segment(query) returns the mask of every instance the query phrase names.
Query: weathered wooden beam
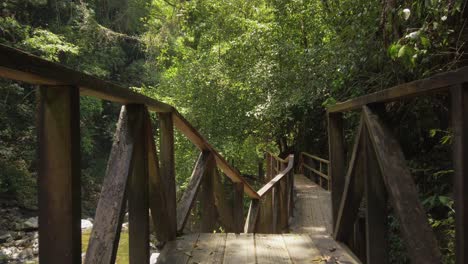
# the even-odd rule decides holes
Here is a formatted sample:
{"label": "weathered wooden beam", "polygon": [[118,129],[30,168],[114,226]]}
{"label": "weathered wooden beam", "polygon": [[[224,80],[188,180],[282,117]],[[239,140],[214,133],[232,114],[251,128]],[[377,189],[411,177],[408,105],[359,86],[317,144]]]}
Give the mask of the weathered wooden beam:
{"label": "weathered wooden beam", "polygon": [[256,192],[240,174],[240,173],[227,162],[207,141],[181,114],[178,111],[174,110],[173,115],[174,124],[180,132],[184,134],[190,141],[202,151],[209,151],[214,155],[218,168],[224,172],[226,176],[230,178],[234,182],[242,182],[244,185],[244,191],[249,197],[257,199],[260,198]]}
{"label": "weathered wooden beam", "polygon": [[180,234],[184,228],[192,207],[197,196],[203,178],[211,168],[208,167],[212,156],[210,152],[202,152],[199,156],[194,169],[191,176],[189,184],[177,206],[177,230]]}
{"label": "weathered wooden beam", "polygon": [[363,120],[361,119],[355,139],[353,149],[346,176],[343,193],[338,212],[334,229],[334,238],[339,241],[344,242],[348,240],[352,233],[353,226],[349,223],[354,223],[357,215],[364,192],[365,161],[365,157],[363,154],[364,139],[363,135],[365,131],[363,133],[364,127]]}
{"label": "weathered wooden beam", "polygon": [[244,232],[247,233],[253,233],[255,232],[258,215],[260,206],[259,202],[260,201],[256,199],[252,199],[250,205],[249,209],[244,228]]}
{"label": "weathered wooden beam", "polygon": [[176,239],[177,227],[176,204],[176,195],[175,172],[174,142],[174,128],[173,119],[171,113],[158,113],[161,134],[160,139],[160,171],[162,180],[165,187],[165,195],[167,206],[166,208],[167,212],[167,224],[169,239],[170,240]]}
{"label": "weathered wooden beam", "polygon": [[214,170],[214,160],[210,160],[210,164],[207,165],[211,168],[207,173],[205,177],[203,177],[202,182],[202,189],[199,195],[200,202],[201,208],[201,232],[206,232],[211,233],[216,228],[217,218],[218,214],[217,213],[215,197],[214,184],[213,178],[215,177]]}
{"label": "weathered wooden beam", "polygon": [[243,184],[244,183],[240,182],[238,183],[234,183],[234,197],[233,201],[234,203],[233,210],[233,214],[235,225],[236,228],[235,233],[242,233],[244,222],[243,198],[244,194],[243,189]]}
{"label": "weathered wooden beam", "polygon": [[[289,218],[288,211],[287,199],[288,195],[287,188],[287,182],[291,173],[293,173],[293,169],[291,171],[287,173],[286,177],[281,180],[277,186],[278,190],[278,218],[277,216],[278,222],[278,232],[281,233],[287,230],[288,226],[288,222]],[[283,162],[280,166],[280,170],[285,170],[286,166]]]}
{"label": "weathered wooden beam", "polygon": [[365,140],[364,144],[365,154],[364,153],[366,165],[364,173],[365,181],[366,215],[366,251],[367,263],[380,263],[384,264],[389,262],[388,253],[389,251],[387,237],[387,219],[388,215],[387,208],[387,194],[380,170],[377,158],[373,148],[371,145],[367,131],[364,131],[364,136]]}
{"label": "weathered wooden beam", "polygon": [[128,202],[129,224],[129,260],[130,264],[145,264],[149,263],[150,256],[149,239],[149,195],[148,178],[149,180],[148,159],[148,145],[147,145],[145,124],[142,123],[146,121],[147,112],[144,105],[127,105],[129,113],[135,113],[141,121],[142,125],[131,129],[138,129],[132,133],[135,135],[134,149],[132,159],[133,167],[133,171],[129,179],[128,186]]}
{"label": "weathered wooden beam", "polygon": [[59,64],[45,60],[41,58],[7,46],[0,44],[0,77],[10,79],[21,81],[33,84],[60,85],[74,86],[74,89],[80,89],[82,95],[90,95],[98,98],[123,104],[146,104],[151,110],[159,112],[173,112],[173,107],[125,88],[113,83],[99,79],[93,76],[76,71]]}
{"label": "weathered wooden beam", "polygon": [[369,132],[370,138],[388,194],[391,203],[400,222],[401,230],[404,240],[407,244],[409,256],[413,263],[441,263],[441,254],[436,239],[427,219],[426,214],[418,198],[418,191],[408,168],[402,151],[398,142],[388,129],[382,124],[377,115],[372,112],[368,107],[364,106],[363,109],[364,119]]}
{"label": "weathered wooden beam", "polygon": [[138,113],[134,112],[134,108],[123,106],[119,118],[113,144],[107,166],[100,197],[96,212],[94,224],[86,254],[85,263],[91,263],[114,264],[119,241],[122,222],[125,211],[125,205],[127,189],[127,184],[129,176],[132,172],[132,156],[136,139],[134,132],[142,128],[142,119]]}
{"label": "weathered wooden beam", "polygon": [[331,188],[332,204],[332,208],[333,226],[336,226],[337,216],[338,218],[338,212],[341,201],[344,188],[345,180],[345,161],[346,157],[345,152],[345,146],[343,124],[343,117],[341,113],[328,113],[328,126],[329,148],[330,169],[329,173]]}
{"label": "weathered wooden beam", "polygon": [[260,197],[262,197],[267,193],[271,191],[283,178],[287,176],[290,171],[293,171],[294,159],[294,155],[289,155],[288,159],[289,161],[288,166],[278,174],[266,184],[257,192]]}
{"label": "weathered wooden beam", "polygon": [[453,144],[454,178],[455,226],[456,262],[457,264],[468,263],[468,183],[468,165],[467,161],[468,155],[468,89],[467,84],[451,87],[452,107]]}
{"label": "weathered wooden beam", "polygon": [[148,113],[145,114],[145,123],[144,121],[146,133],[145,137],[147,146],[148,172],[149,182],[148,180],[149,192],[149,205],[151,213],[152,224],[158,241],[163,242],[169,241],[173,236],[169,227],[170,226],[167,208],[168,204],[166,196],[166,191],[165,182],[162,180],[159,166],[159,162],[150,118]]}
{"label": "weathered wooden beam", "polygon": [[39,213],[39,262],[44,263],[81,263],[81,236],[80,221],[81,217],[80,184],[80,131],[79,94],[78,90],[72,87],[51,87],[43,86],[39,88],[38,99],[38,130],[39,160],[38,191]]}
{"label": "weathered wooden beam", "polygon": [[236,229],[234,219],[232,207],[229,203],[227,197],[225,193],[224,187],[216,167],[213,167],[210,172],[212,176],[213,186],[215,204],[217,212],[219,218],[218,219],[221,225],[226,232],[232,232]]}
{"label": "weathered wooden beam", "polygon": [[328,112],[331,113],[342,112],[359,109],[363,106],[374,103],[381,103],[395,101],[397,100],[410,98],[426,94],[447,90],[451,86],[463,83],[468,81],[468,67],[464,67],[454,71],[441,73],[428,78],[407,83],[402,84],[394,87],[370,94],[339,103],[328,108]]}

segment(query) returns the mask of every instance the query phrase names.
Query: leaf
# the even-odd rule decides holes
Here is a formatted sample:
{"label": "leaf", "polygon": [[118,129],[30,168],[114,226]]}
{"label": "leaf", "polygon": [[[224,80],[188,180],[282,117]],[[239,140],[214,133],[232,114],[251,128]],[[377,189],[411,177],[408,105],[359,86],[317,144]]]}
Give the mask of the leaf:
{"label": "leaf", "polygon": [[425,36],[421,36],[420,38],[422,46],[426,48],[428,48],[430,45],[430,40]]}
{"label": "leaf", "polygon": [[441,204],[443,204],[445,206],[449,206],[449,205],[451,202],[451,198],[446,196],[439,196],[438,198]]}

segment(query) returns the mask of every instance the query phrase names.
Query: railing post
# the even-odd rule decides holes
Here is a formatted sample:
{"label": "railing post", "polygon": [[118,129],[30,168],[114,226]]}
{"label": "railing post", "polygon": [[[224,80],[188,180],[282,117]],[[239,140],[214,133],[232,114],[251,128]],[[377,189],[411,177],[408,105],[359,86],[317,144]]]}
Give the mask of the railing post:
{"label": "railing post", "polygon": [[456,263],[461,264],[468,263],[468,227],[466,224],[468,220],[468,164],[466,161],[468,157],[468,89],[466,84],[451,87],[452,107],[453,145],[454,175],[454,191],[455,213],[455,235]]}
{"label": "railing post", "polygon": [[365,139],[363,141],[362,154],[365,161],[364,171],[365,175],[365,182],[366,216],[366,249],[367,263],[371,264],[378,263],[388,263],[387,230],[387,194],[386,190],[377,160],[370,142],[368,132],[364,128],[363,135]]}
{"label": "railing post", "polygon": [[149,231],[149,194],[148,179],[149,181],[148,160],[148,147],[146,138],[147,124],[144,124],[150,120],[144,118],[146,114],[146,110],[144,105],[128,105],[129,112],[135,112],[140,117],[143,122],[142,126],[134,128],[139,130],[134,132],[135,140],[132,158],[133,166],[133,171],[129,178],[128,188],[129,192],[128,197],[129,225],[129,258],[130,264],[142,264],[149,263]]}
{"label": "railing post", "polygon": [[244,191],[243,193],[244,185],[242,182],[236,182],[238,183],[234,183],[234,202],[233,213],[236,231],[235,229],[235,233],[242,233],[242,232],[244,225],[244,218],[243,203],[243,199]]}
{"label": "railing post", "polygon": [[116,256],[122,223],[125,212],[126,199],[128,195],[128,186],[129,178],[132,172],[133,158],[134,149],[136,138],[135,132],[141,130],[142,119],[136,109],[128,106],[123,106],[121,110],[106,171],[102,186],[101,194],[96,211],[94,225],[91,234],[85,259],[85,263],[94,264],[94,263],[107,264],[115,263]]}
{"label": "railing post", "polygon": [[211,160],[208,164],[207,174],[203,177],[202,182],[202,187],[200,195],[201,209],[201,232],[212,232],[215,228],[216,223],[217,219],[217,211],[215,206],[214,191],[214,177],[216,177],[216,167],[214,157],[213,159],[211,155]]}
{"label": "railing post", "polygon": [[161,133],[160,158],[161,163],[160,168],[161,177],[164,183],[166,196],[168,221],[168,239],[172,240],[176,238],[177,229],[176,204],[176,196],[175,173],[174,143],[174,130],[172,114],[170,113],[158,113]]}
{"label": "railing post", "polygon": [[345,179],[345,148],[343,125],[343,118],[342,113],[328,113],[328,131],[329,143],[330,173],[331,192],[332,200],[332,206],[333,226],[336,226],[336,221],[344,187]]}
{"label": "railing post", "polygon": [[80,186],[80,128],[79,89],[75,87],[64,86],[58,87],[44,86],[39,88],[38,127],[39,160],[38,191],[39,213],[39,262],[45,264],[62,263],[81,264],[81,238],[80,219],[81,215]]}

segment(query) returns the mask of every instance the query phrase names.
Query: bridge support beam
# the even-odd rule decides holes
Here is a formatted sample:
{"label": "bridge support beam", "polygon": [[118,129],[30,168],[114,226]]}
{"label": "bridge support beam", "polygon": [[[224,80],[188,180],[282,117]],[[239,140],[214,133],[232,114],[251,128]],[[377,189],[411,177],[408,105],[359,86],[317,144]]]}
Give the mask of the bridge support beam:
{"label": "bridge support beam", "polygon": [[81,264],[81,235],[80,220],[81,216],[80,185],[80,134],[79,91],[76,87],[60,86],[43,86],[39,89],[38,104],[38,128],[39,160],[38,191],[39,213],[39,262],[49,264],[60,263]]}

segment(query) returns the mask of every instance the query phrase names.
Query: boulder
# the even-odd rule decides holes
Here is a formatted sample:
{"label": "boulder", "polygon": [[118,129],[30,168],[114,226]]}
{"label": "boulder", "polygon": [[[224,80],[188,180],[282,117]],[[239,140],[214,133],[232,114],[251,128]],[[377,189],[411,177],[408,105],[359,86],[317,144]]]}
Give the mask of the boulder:
{"label": "boulder", "polygon": [[81,222],[81,229],[84,230],[92,229],[93,225],[93,224],[90,220],[86,219],[82,219]]}
{"label": "boulder", "polygon": [[16,225],[16,229],[19,230],[23,230],[27,231],[36,230],[38,229],[38,217],[31,217],[25,221]]}
{"label": "boulder", "polygon": [[161,253],[152,253],[150,257],[150,262],[148,263],[152,264],[156,264],[158,258],[160,254]]}

